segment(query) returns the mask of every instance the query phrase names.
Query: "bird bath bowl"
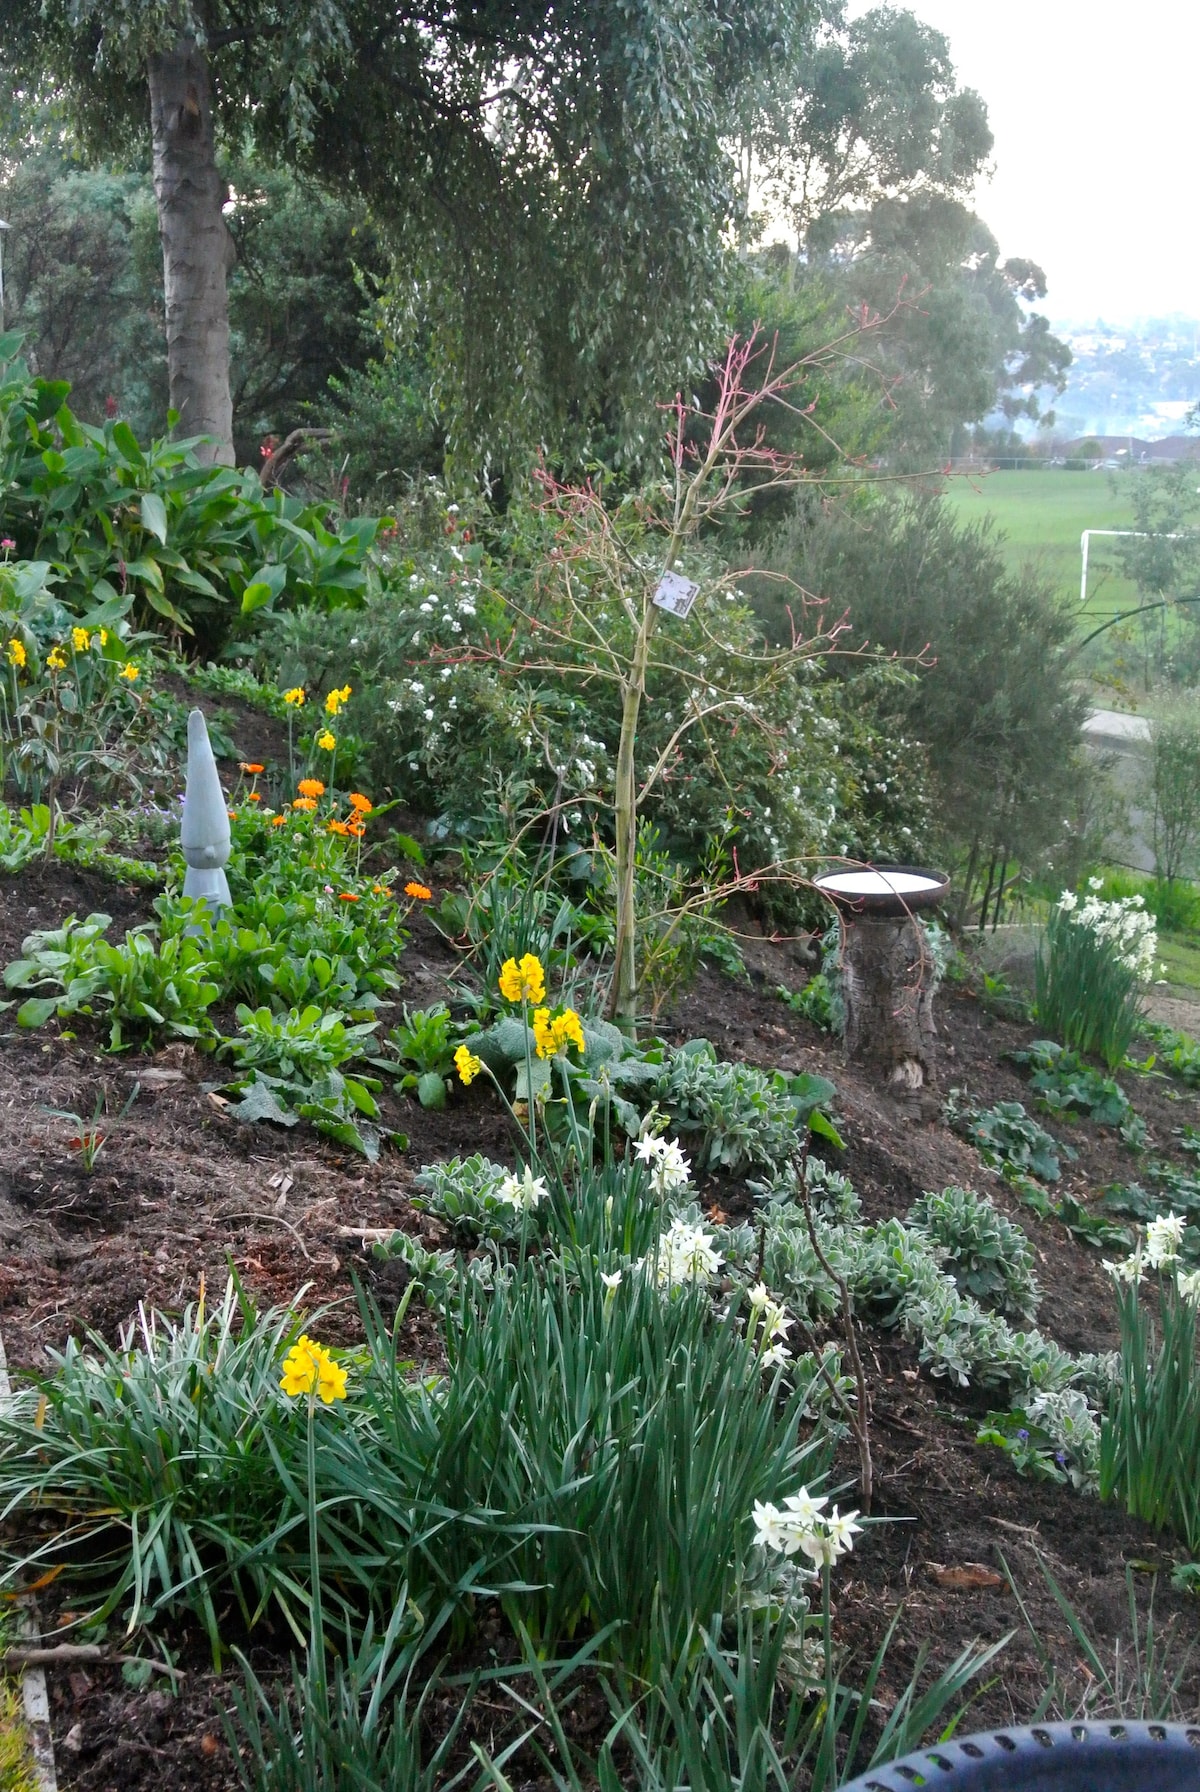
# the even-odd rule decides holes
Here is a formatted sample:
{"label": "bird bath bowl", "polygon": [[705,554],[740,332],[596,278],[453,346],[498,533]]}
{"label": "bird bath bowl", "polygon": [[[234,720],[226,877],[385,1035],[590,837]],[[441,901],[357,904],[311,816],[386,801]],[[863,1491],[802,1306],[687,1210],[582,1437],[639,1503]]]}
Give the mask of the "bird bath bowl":
{"label": "bird bath bowl", "polygon": [[950,881],[944,873],[912,866],[886,865],[846,869],[823,874],[814,879],[814,887],[845,916],[877,920],[899,920],[916,911],[937,906],[948,892]]}

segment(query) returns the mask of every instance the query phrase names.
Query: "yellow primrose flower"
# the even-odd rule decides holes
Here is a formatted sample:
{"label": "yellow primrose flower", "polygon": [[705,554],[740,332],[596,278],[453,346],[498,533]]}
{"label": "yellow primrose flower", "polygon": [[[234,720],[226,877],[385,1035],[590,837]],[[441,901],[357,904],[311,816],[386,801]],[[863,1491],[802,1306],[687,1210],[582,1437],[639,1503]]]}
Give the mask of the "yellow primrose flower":
{"label": "yellow primrose flower", "polygon": [[298,708],[303,706],[306,700],[306,693],[302,687],[293,687],[283,693],[283,699],[286,704],[292,707]]}
{"label": "yellow primrose flower", "polygon": [[316,744],[319,749],[327,751],[332,751],[336,746],[336,738],[329,730],[325,730],[317,739]]}
{"label": "yellow primrose flower", "polygon": [[52,649],[47,658],[47,670],[56,671],[65,669],[67,663],[66,658],[61,646],[56,644]]}
{"label": "yellow primrose flower", "polygon": [[512,957],[505,961],[499,979],[499,990],[504,999],[514,1003],[526,1000],[536,1005],[545,1001],[545,986],[543,969],[536,955],[526,953],[518,964]]}
{"label": "yellow primrose flower", "polygon": [[548,1008],[542,1007],[534,1011],[533,1026],[538,1057],[544,1059],[551,1058],[565,1051],[569,1045],[575,1045],[581,1054],[585,1046],[579,1015],[572,1009],[566,1009],[552,1019]]}
{"label": "yellow primrose flower", "polygon": [[73,648],[78,653],[88,652],[90,641],[87,630],[76,625],[71,631]]}
{"label": "yellow primrose flower", "polygon": [[119,676],[131,683],[136,681],[140,675],[139,668],[132,664],[132,662],[127,662],[121,669]]}
{"label": "yellow primrose flower", "polygon": [[325,698],[325,710],[331,716],[336,716],[348,700],[351,694],[352,687],[348,684],[340,689],[332,689]]}
{"label": "yellow primrose flower", "polygon": [[289,1351],[284,1362],[280,1388],[289,1397],[316,1394],[325,1405],[346,1397],[346,1372],[336,1364],[328,1351],[304,1334]]}
{"label": "yellow primrose flower", "polygon": [[91,646],[94,648],[98,647],[102,649],[106,646],[109,638],[108,633],[105,629],[101,628],[92,638]]}
{"label": "yellow primrose flower", "polygon": [[458,1048],[454,1055],[454,1061],[460,1078],[465,1087],[483,1070],[482,1060],[470,1052],[464,1044]]}
{"label": "yellow primrose flower", "polygon": [[18,637],[11,637],[7,644],[7,652],[10,665],[23,669],[27,663],[27,653],[23,643]]}

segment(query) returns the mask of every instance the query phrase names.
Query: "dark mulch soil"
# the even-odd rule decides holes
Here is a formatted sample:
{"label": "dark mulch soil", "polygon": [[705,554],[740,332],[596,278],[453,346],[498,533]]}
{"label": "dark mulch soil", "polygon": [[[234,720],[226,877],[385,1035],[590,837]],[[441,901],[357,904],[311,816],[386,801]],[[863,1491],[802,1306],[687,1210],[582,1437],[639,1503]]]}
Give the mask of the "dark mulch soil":
{"label": "dark mulch soil", "polygon": [[[346,1343],[361,1334],[352,1279],[362,1277],[384,1301],[399,1290],[376,1270],[358,1230],[399,1227],[443,1246],[442,1229],[411,1206],[414,1178],[423,1162],[478,1151],[511,1158],[508,1124],[478,1084],[435,1115],[393,1098],[388,1117],[410,1140],[372,1166],[307,1132],[248,1129],[231,1120],[210,1089],[212,1062],[184,1044],[111,1058],[81,1024],[74,1040],[17,1032],[11,1013],[0,1016],[0,1329],[13,1368],[40,1370],[68,1336],[91,1326],[113,1339],[143,1304],[172,1309],[223,1283],[230,1262],[260,1303],[288,1303],[304,1285],[306,1307],[334,1302],[324,1333]],[[1128,1624],[1127,1567],[1143,1611],[1153,1589],[1156,1619],[1195,1639],[1200,1609],[1151,1572],[1179,1556],[1171,1540],[1068,1490],[1019,1478],[1002,1457],[973,1443],[982,1402],[924,1378],[911,1351],[871,1331],[863,1337],[873,1396],[877,1514],[893,1521],[866,1536],[837,1578],[837,1633],[853,1658],[867,1658],[904,1602],[880,1698],[899,1691],[923,1646],[942,1665],[970,1640],[1019,1632],[973,1709],[967,1727],[1029,1719],[1046,1678],[1001,1571],[1006,1562],[1059,1669],[1085,1687],[1077,1652],[1037,1563],[1042,1560],[1109,1655]],[[1031,1236],[1045,1293],[1037,1323],[1072,1351],[1112,1349],[1117,1339],[1114,1300],[1097,1252],[1029,1214],[941,1119],[936,1101],[901,1105],[841,1062],[837,1048],[768,993],[776,983],[801,981],[788,947],[755,942],[753,985],[738,985],[708,971],[660,1024],[668,1037],[708,1036],[725,1057],[833,1076],[846,1151],[838,1157],[872,1217],[904,1213],[920,1192],[958,1182],[985,1189]],[[215,1792],[236,1783],[219,1719],[232,1694],[194,1639],[183,1639],[179,1696],[127,1687],[113,1668],[53,1672],[51,1690],[61,1783],[79,1792],[159,1786]],[[0,965],[15,957],[27,932],[99,908],[127,927],[150,916],[150,895],[56,863],[0,879]],[[1024,1076],[1002,1054],[1034,1036],[948,991],[939,998],[941,1088],[962,1085],[980,1105],[1017,1098],[1034,1111]],[[1137,1179],[1136,1160],[1111,1129],[1049,1122],[1050,1130],[1078,1149],[1060,1187],[1092,1202],[1109,1183]],[[1200,1121],[1200,1098],[1162,1079],[1126,1077],[1125,1085],[1146,1120],[1153,1152],[1178,1161],[1172,1129]],[[406,999],[419,1007],[439,998],[455,959],[435,931],[420,917],[403,961]],[[139,1093],[124,1118],[113,1121],[94,1175],[84,1176],[69,1147],[74,1125],[43,1110],[69,1110],[89,1120],[99,1091],[115,1117],[137,1083]],[[401,1346],[418,1361],[437,1361],[436,1329],[417,1304],[410,1307]],[[746,1200],[738,1188],[714,1182],[703,1198],[730,1211]],[[287,1651],[261,1642],[266,1667]]]}

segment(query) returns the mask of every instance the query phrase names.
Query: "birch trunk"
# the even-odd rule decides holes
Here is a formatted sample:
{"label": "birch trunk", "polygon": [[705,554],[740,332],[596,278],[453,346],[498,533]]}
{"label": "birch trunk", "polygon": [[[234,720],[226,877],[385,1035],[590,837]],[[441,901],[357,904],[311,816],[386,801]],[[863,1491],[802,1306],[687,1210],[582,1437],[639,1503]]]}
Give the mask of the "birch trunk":
{"label": "birch trunk", "polygon": [[234,258],[232,241],[222,213],[224,190],[216,167],[210,73],[206,54],[191,35],[181,34],[170,49],[150,55],[148,64],[153,150],[153,174],[163,255],[170,408],[178,413],[180,433],[214,438],[199,454],[204,461],[233,464],[227,275]]}

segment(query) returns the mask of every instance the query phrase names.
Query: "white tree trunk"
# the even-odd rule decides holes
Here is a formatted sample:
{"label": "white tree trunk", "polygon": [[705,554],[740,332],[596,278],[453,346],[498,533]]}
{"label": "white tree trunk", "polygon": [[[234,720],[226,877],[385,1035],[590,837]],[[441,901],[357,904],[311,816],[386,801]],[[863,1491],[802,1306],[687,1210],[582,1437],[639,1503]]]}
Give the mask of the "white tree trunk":
{"label": "white tree trunk", "polygon": [[193,36],[181,35],[170,50],[150,55],[148,63],[153,149],[153,174],[163,255],[170,407],[179,414],[179,433],[214,438],[201,457],[214,462],[233,464],[227,275],[234,259],[233,244],[222,213],[224,193],[215,162],[211,83],[207,58]]}

